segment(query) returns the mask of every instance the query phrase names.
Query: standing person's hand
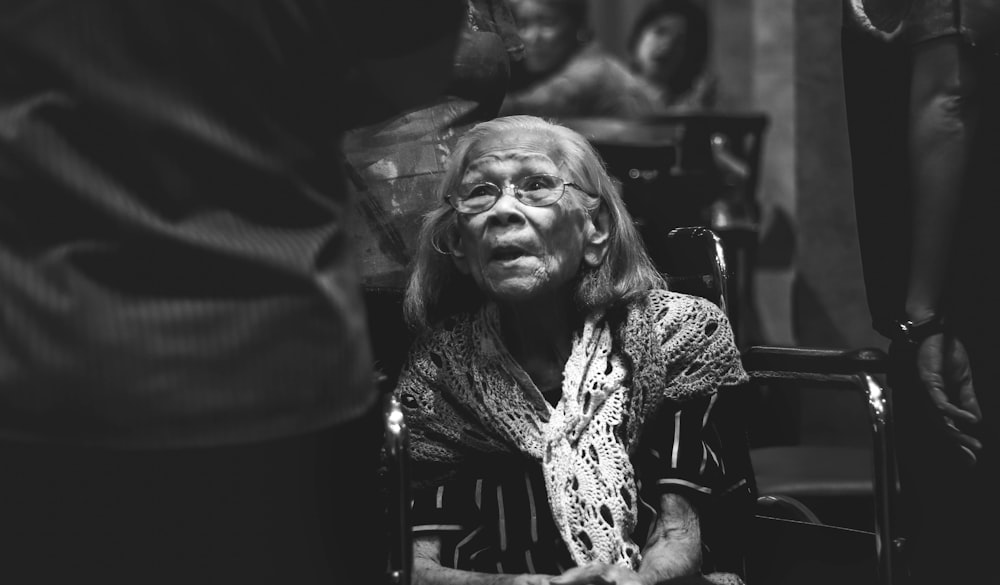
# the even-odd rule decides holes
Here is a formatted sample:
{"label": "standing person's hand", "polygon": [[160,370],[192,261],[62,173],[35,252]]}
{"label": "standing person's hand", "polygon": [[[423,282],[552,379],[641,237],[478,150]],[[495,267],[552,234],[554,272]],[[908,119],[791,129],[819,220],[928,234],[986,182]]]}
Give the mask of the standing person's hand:
{"label": "standing person's hand", "polygon": [[974,465],[982,444],[969,430],[981,421],[982,415],[973,384],[972,373],[966,349],[960,340],[949,334],[939,333],[928,337],[921,342],[916,353],[918,377],[940,413],[950,436],[956,441],[969,465]]}

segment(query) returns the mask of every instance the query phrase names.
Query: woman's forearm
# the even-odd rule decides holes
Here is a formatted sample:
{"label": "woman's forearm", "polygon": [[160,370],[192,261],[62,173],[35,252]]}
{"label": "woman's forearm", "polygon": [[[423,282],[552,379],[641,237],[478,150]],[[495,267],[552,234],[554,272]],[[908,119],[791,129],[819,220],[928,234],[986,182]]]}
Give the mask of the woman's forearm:
{"label": "woman's forearm", "polygon": [[440,540],[435,537],[421,537],[414,540],[413,585],[542,585],[548,581],[543,576],[499,574],[489,574],[466,571],[443,567],[440,563]]}
{"label": "woman's forearm", "polygon": [[646,585],[655,585],[668,579],[697,573],[701,570],[702,554],[700,527],[698,514],[689,501],[679,494],[663,494],[660,501],[660,510],[655,528],[643,552],[643,557],[639,570],[639,574]]}
{"label": "woman's forearm", "polygon": [[510,575],[477,573],[443,567],[439,564],[425,559],[415,559],[413,569],[414,585],[515,585],[515,576]]}

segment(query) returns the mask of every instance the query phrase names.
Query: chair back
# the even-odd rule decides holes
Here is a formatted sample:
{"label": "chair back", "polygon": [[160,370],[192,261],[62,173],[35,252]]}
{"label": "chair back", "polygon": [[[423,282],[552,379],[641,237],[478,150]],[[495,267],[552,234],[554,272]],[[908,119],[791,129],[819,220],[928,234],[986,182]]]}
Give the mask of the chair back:
{"label": "chair back", "polygon": [[[747,576],[754,521],[754,515],[757,493],[755,477],[749,453],[748,426],[745,417],[748,410],[748,395],[744,387],[721,388],[713,411],[729,484],[741,486],[731,493],[719,495],[714,505],[704,511],[701,520],[705,539],[712,549],[713,569]],[[702,226],[685,226],[671,229],[666,236],[660,265],[669,288],[675,291],[706,298],[720,307],[728,316],[730,308],[729,287],[729,274],[721,239],[712,229]]]}
{"label": "chair back", "polygon": [[726,263],[722,240],[711,228],[699,226],[673,228],[667,235],[667,245],[663,251],[660,266],[669,287],[673,290],[706,298],[716,304],[728,314],[730,305],[729,292],[729,271]]}

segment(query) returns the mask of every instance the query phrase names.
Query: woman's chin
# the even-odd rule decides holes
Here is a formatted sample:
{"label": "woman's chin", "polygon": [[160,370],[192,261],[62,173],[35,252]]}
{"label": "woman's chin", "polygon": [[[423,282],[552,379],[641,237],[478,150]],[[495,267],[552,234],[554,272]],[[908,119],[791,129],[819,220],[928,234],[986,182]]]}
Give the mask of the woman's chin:
{"label": "woman's chin", "polygon": [[540,279],[535,276],[525,276],[508,278],[488,283],[488,294],[493,300],[504,303],[523,303],[547,296],[546,293],[550,292],[550,283],[546,280]]}

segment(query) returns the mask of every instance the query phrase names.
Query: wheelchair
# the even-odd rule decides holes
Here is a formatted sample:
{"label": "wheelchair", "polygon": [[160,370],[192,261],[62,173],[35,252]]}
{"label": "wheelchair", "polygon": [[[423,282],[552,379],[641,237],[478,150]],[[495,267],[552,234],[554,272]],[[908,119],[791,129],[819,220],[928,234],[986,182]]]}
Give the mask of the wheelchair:
{"label": "wheelchair", "polygon": [[[746,415],[754,394],[741,387],[725,389],[718,404],[727,403],[727,425],[732,458],[749,466],[754,502],[743,518],[734,518],[734,535],[741,576],[748,585],[816,584],[837,583],[892,585],[899,582],[900,557],[905,541],[898,533],[895,520],[898,485],[895,474],[890,389],[881,381],[887,357],[879,350],[867,348],[841,350],[796,347],[750,346],[741,352],[752,386],[780,383],[805,391],[816,386],[854,392],[866,404],[872,444],[872,457],[859,463],[870,468],[868,482],[854,480],[859,461],[843,453],[844,470],[837,467],[831,453],[808,445],[792,446],[778,453],[750,448]],[[409,528],[409,437],[403,413],[388,391],[394,384],[411,338],[401,320],[402,291],[389,289],[366,290],[376,355],[387,391],[385,415],[387,506],[386,524],[390,539],[386,584],[410,585],[412,578],[412,538]],[[723,241],[710,227],[696,226],[670,229],[663,270],[671,289],[706,297],[728,312],[732,302]],[[860,493],[869,495],[873,504],[872,531],[846,527],[820,520],[802,494],[817,494],[835,498]],[[825,476],[807,476],[790,464],[780,475],[785,479],[763,482],[756,469],[764,464],[780,467],[783,457],[786,462],[809,461],[830,464]]]}

